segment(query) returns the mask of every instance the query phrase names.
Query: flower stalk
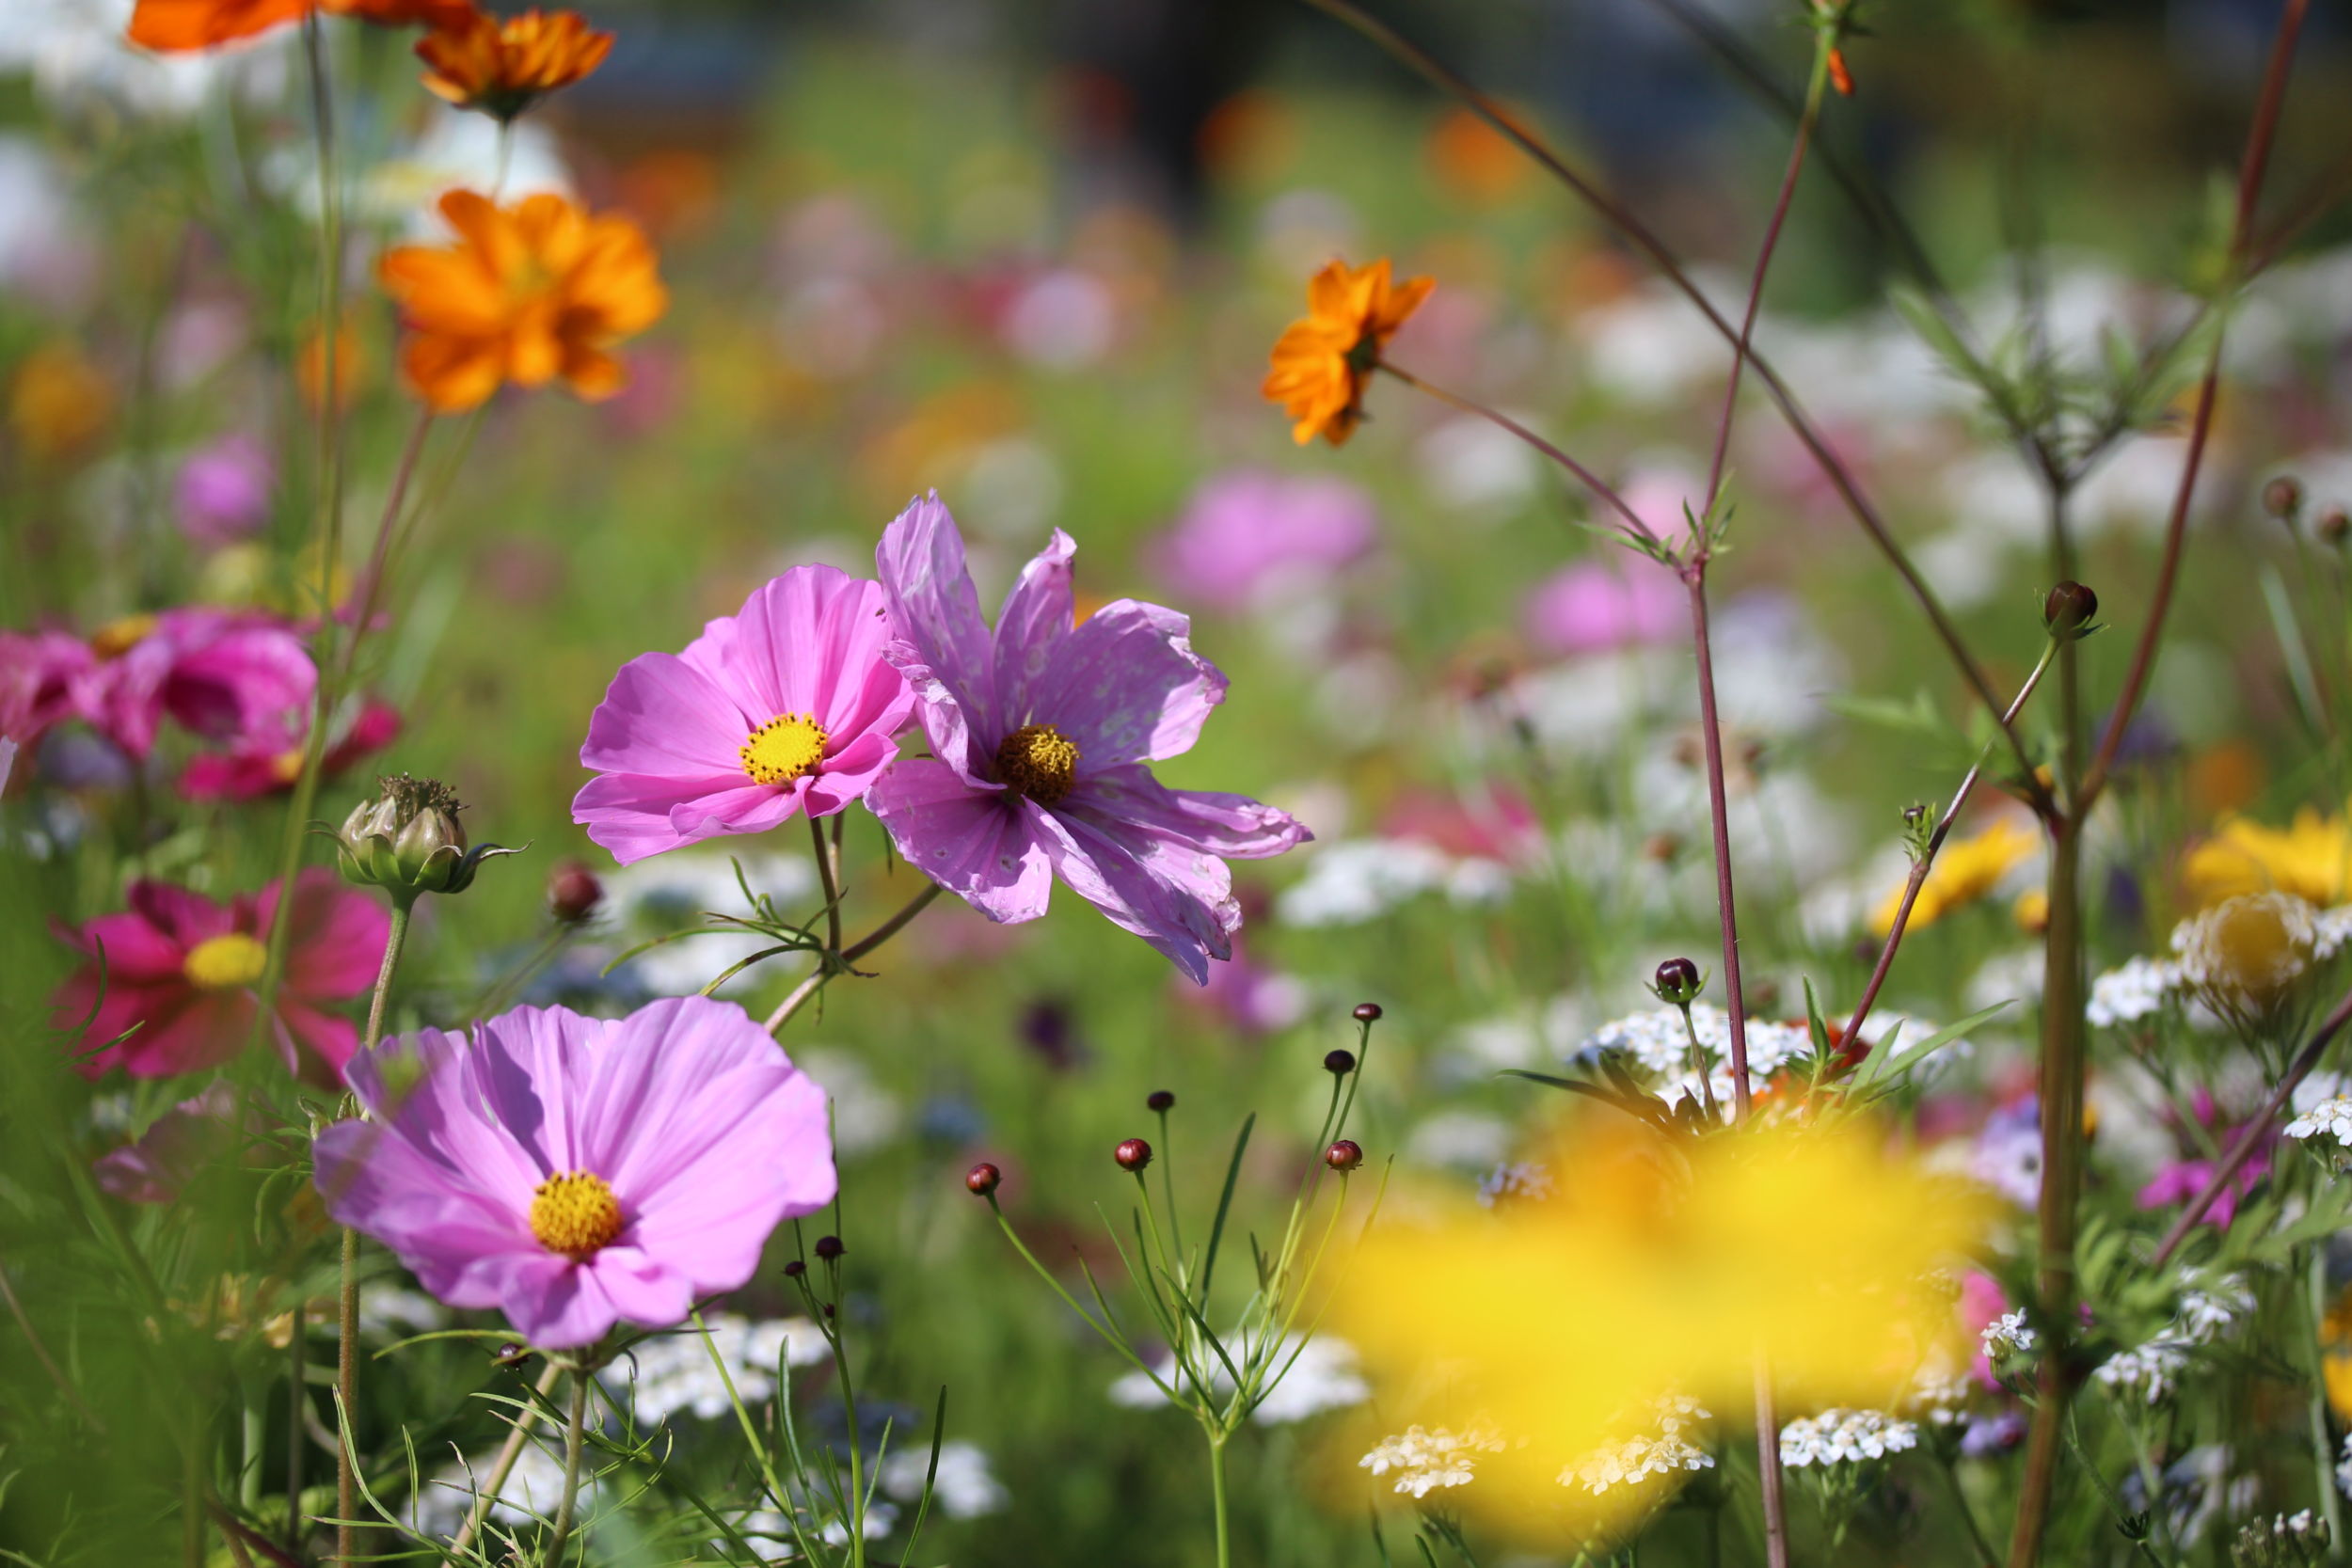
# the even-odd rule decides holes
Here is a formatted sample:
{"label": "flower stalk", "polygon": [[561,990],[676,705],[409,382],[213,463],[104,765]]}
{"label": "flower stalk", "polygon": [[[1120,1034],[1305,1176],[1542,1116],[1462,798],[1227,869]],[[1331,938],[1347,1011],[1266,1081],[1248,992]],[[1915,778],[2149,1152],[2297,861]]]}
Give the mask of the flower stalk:
{"label": "flower stalk", "polygon": [[549,1568],[559,1568],[574,1527],[591,1376],[582,1367],[571,1369],[572,1395],[564,1434],[565,1457],[560,1501],[544,1560]]}

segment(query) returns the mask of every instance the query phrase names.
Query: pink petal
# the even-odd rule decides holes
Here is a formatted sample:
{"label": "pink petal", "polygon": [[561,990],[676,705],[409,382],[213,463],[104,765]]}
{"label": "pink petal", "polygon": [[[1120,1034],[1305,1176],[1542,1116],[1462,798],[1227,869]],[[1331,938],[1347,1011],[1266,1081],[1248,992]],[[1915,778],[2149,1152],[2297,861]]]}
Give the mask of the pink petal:
{"label": "pink petal", "polygon": [[1175,611],[1132,600],[1120,600],[1096,612],[1063,641],[1053,668],[1028,685],[1030,721],[1054,724],[1079,748],[1081,776],[1120,764],[1169,757],[1190,750],[1212,709],[1223,700],[1227,683],[1223,674],[1191,650],[1188,619]]}
{"label": "pink petal", "polygon": [[885,769],[866,794],[866,803],[889,832],[907,863],[1000,924],[1032,920],[1046,912],[1054,868],[1021,803],[1000,790],[972,787],[942,762],[903,757]]}
{"label": "pink petal", "polygon": [[1307,828],[1286,813],[1238,794],[1168,789],[1141,766],[1130,765],[1089,774],[1057,810],[1062,814],[1131,822],[1172,844],[1224,858],[1258,859],[1278,855],[1313,837]]}
{"label": "pink petal", "polygon": [[848,747],[829,757],[822,770],[810,779],[804,805],[812,816],[831,816],[865,795],[871,784],[898,754],[898,742],[887,729],[865,732]]}
{"label": "pink petal", "polygon": [[184,950],[214,937],[230,933],[237,927],[231,910],[188,889],[158,881],[143,880],[131,884],[126,900],[132,911],[175,941]]}
{"label": "pink petal", "polygon": [[1241,925],[1238,906],[1231,896],[1230,876],[1221,861],[1198,851],[1176,850],[1136,830],[1120,831],[1118,825],[1038,809],[1029,807],[1059,878],[1121,928],[1142,938],[1200,985],[1207,983],[1207,959],[1231,958],[1231,933]]}
{"label": "pink petal", "polygon": [[670,823],[683,842],[695,842],[714,836],[765,832],[797,814],[810,786],[811,778],[805,775],[783,785],[744,783],[738,787],[680,803],[671,809]]}
{"label": "pink petal", "polygon": [[[681,813],[689,822],[696,820],[698,804],[746,788],[747,779],[739,770],[730,775],[678,779],[623,773],[603,774],[590,781],[574,798],[572,818],[586,829],[590,839],[610,850],[620,863],[628,864],[707,835],[683,832],[675,825]],[[772,786],[759,785],[758,789],[775,795]]]}
{"label": "pink petal", "polygon": [[736,699],[702,670],[679,656],[654,651],[630,659],[619,669],[594,714],[579,759],[594,771],[700,781],[721,776],[744,777],[739,751],[750,732],[773,714],[748,715]]}
{"label": "pink petal", "polygon": [[[291,915],[294,927],[286,962],[283,986],[291,995],[314,1001],[339,1001],[370,992],[377,979],[389,934],[389,912],[381,900],[342,883],[336,872],[314,866],[297,874]],[[273,882],[261,895],[258,934],[265,941],[274,927],[279,886]]]}
{"label": "pink petal", "polygon": [[992,684],[992,643],[966,565],[962,541],[951,516],[934,492],[912,503],[885,530],[877,550],[877,567],[895,635],[887,656],[915,693],[916,711],[935,755],[973,782],[988,759],[974,749],[990,750],[1000,736]]}
{"label": "pink petal", "polygon": [[1075,617],[1071,565],[1075,546],[1069,535],[1057,528],[1046,548],[1026,564],[1007,596],[994,629],[992,672],[999,725],[1007,734],[1035,720],[1050,721],[1051,714],[1035,708],[1031,694],[1062,657],[1062,646],[1073,635]]}

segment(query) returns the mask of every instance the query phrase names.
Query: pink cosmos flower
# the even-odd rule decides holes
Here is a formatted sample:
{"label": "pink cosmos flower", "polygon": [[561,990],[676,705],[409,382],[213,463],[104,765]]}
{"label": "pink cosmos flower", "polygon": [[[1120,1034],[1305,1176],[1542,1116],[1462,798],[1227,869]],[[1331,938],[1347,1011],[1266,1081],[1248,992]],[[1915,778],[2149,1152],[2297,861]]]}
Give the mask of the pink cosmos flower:
{"label": "pink cosmos flower", "polygon": [[267,522],[275,476],[268,453],[250,436],[234,433],[191,455],[180,468],[174,482],[174,502],[181,530],[193,543],[216,549],[255,534]]}
{"label": "pink cosmos flower", "polygon": [[[2190,1202],[2211,1181],[2216,1164],[2208,1159],[2197,1158],[2166,1164],[2136,1195],[2136,1206],[2143,1210],[2167,1208]],[[2270,1162],[2267,1151],[2255,1153],[2209,1204],[2201,1223],[2225,1230],[2232,1225],[2238,1205],[2268,1177]]]}
{"label": "pink cosmos flower", "polygon": [[370,1118],[330,1126],[314,1142],[316,1182],[331,1216],[386,1243],[432,1294],[455,1308],[502,1310],[522,1338],[546,1350],[591,1345],[621,1321],[659,1328],[683,1322],[698,1298],[740,1287],[753,1276],[771,1233],[786,1218],[815,1212],[836,1190],[825,1093],[733,1004],[691,996],[656,1002],[619,1021],[592,1019],[563,1008],[520,1007],[476,1025],[471,1036],[429,1029],[395,1038],[353,1059],[345,1076]]}
{"label": "pink cosmos flower", "polygon": [[1245,469],[1216,476],[1198,488],[1176,525],[1152,547],[1154,568],[1162,579],[1189,597],[1230,614],[1279,595],[1284,587],[1316,582],[1369,554],[1376,540],[1376,518],[1371,496],[1359,486],[1336,478],[1295,478],[1268,471]]}
{"label": "pink cosmos flower", "polygon": [[1574,656],[1669,641],[1687,630],[1688,598],[1669,570],[1645,559],[1629,557],[1620,561],[1588,561],[1568,566],[1542,581],[1527,595],[1522,613],[1523,629],[1531,641],[1548,654]]}
{"label": "pink cosmos flower", "polygon": [[886,529],[876,558],[896,636],[886,652],[912,686],[933,757],[898,761],[876,782],[867,800],[909,863],[998,923],[1043,915],[1055,877],[1205,984],[1209,958],[1227,959],[1242,919],[1224,858],[1272,857],[1311,836],[1289,815],[1240,795],[1166,789],[1144,764],[1187,752],[1227,688],[1224,675],[1191,649],[1187,618],[1160,607],[1121,598],[1075,625],[1070,564],[1075,546],[1060,530],[1021,574],[992,629],[983,622],[957,525],[935,494],[914,502]]}
{"label": "pink cosmos flower", "polygon": [[821,564],[793,568],[754,593],[737,616],[713,619],[682,654],[648,653],[624,663],[592,717],[580,761],[597,774],[574,799],[574,817],[623,864],[718,835],[766,832],[804,809],[812,817],[833,815],[861,797],[894,755],[914,700],[899,673],[882,657],[889,633],[881,587]]}
{"label": "pink cosmos flower", "polygon": [[62,631],[27,633],[0,632],[0,734],[24,746],[34,746],[52,725],[80,713],[80,698],[97,658],[86,642]]}
{"label": "pink cosmos flower", "polygon": [[[253,1035],[268,941],[279,908],[279,883],[220,904],[183,887],[144,880],[131,884],[126,912],[103,916],[59,935],[89,958],[54,994],[57,1025],[79,1029],[80,1051],[129,1036],[75,1062],[91,1078],[119,1065],[133,1077],[162,1077],[213,1067],[233,1056]],[[291,1070],[330,1085],[358,1043],[354,1024],[321,1008],[365,993],[373,984],[389,937],[389,917],[381,902],[342,885],[334,871],[314,867],[298,875],[294,896],[294,932],[270,1031]]]}
{"label": "pink cosmos flower", "polygon": [[176,1203],[183,1190],[226,1151],[234,1132],[235,1093],[226,1081],[215,1081],[200,1093],[160,1116],[139,1137],[93,1162],[92,1174],[98,1189],[124,1202],[157,1204]]}
{"label": "pink cosmos flower", "polygon": [[[288,746],[262,750],[204,754],[192,758],[181,774],[177,786],[183,798],[194,801],[217,800],[246,800],[289,791],[299,777],[308,736],[296,736]],[[399,712],[384,703],[368,701],[340,736],[330,740],[322,758],[321,777],[332,780],[355,763],[388,747],[401,731]]]}
{"label": "pink cosmos flower", "polygon": [[303,639],[286,623],[263,612],[189,607],[121,620],[101,629],[91,640],[99,660],[86,673],[77,700],[80,714],[136,761],[150,756],[166,717],[203,737],[239,752],[284,750],[303,734],[318,674]]}

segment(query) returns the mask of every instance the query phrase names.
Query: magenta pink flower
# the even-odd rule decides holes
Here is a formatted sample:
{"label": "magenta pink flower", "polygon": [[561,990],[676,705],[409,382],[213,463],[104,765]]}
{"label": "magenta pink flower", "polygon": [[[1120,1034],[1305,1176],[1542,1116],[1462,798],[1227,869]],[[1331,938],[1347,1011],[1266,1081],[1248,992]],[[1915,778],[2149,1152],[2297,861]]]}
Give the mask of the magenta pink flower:
{"label": "magenta pink flower", "polygon": [[31,633],[0,632],[0,735],[27,747],[36,745],[52,725],[81,713],[81,698],[97,658],[86,642],[65,632],[45,631]]}
{"label": "magenta pink flower", "polygon": [[[2136,1195],[2136,1206],[2144,1210],[2187,1204],[2212,1180],[2215,1165],[2211,1160],[2196,1158],[2166,1164]],[[2255,1153],[2209,1204],[2201,1223],[2226,1230],[2233,1220],[2238,1205],[2268,1177],[2270,1161],[2267,1151]]]}
{"label": "magenta pink flower", "polygon": [[267,520],[276,475],[266,451],[248,435],[231,434],[191,455],[182,466],[173,483],[175,507],[182,531],[197,545],[217,548],[256,534]]}
{"label": "magenta pink flower", "polygon": [[[177,781],[181,796],[190,800],[246,800],[289,791],[298,780],[308,736],[294,737],[290,745],[263,750],[202,754],[191,759]],[[345,728],[329,742],[322,757],[321,777],[332,781],[357,762],[388,747],[401,731],[399,712],[384,703],[365,702]]]}
{"label": "magenta pink flower", "polygon": [[735,1005],[691,996],[657,1002],[620,1021],[592,1019],[562,1008],[520,1007],[476,1025],[471,1037],[432,1029],[394,1038],[353,1060],[345,1076],[371,1118],[330,1126],[314,1142],[315,1180],[332,1217],[382,1242],[443,1303],[465,1309],[500,1308],[522,1338],[546,1350],[592,1345],[622,1320],[652,1329],[683,1322],[698,1298],[740,1287],[753,1276],[770,1235],[784,1219],[813,1212],[833,1199],[835,1184],[825,1094]]}
{"label": "magenta pink flower", "polygon": [[191,607],[128,618],[102,628],[91,641],[100,657],[82,680],[78,711],[136,761],[151,755],[166,717],[204,738],[239,752],[278,751],[297,742],[306,728],[318,672],[301,637],[283,621],[262,612]]}
{"label": "magenta pink flower", "polygon": [[715,618],[682,654],[646,653],[623,664],[593,716],[580,761],[597,774],[574,799],[574,817],[623,864],[716,835],[764,832],[804,810],[813,817],[835,814],[862,796],[894,755],[914,698],[882,654],[890,635],[880,587],[825,565],[796,566],[754,593],[738,616]]}
{"label": "magenta pink flower", "polygon": [[1376,541],[1376,516],[1370,493],[1346,481],[1333,478],[1295,478],[1263,470],[1240,469],[1212,478],[1196,491],[1179,520],[1152,547],[1152,563],[1161,578],[1190,599],[1232,614],[1301,585],[1312,586],[1370,553]]}
{"label": "magenta pink flower", "polygon": [[1240,795],[1166,789],[1143,764],[1186,752],[1227,689],[1224,675],[1190,648],[1188,619],[1165,608],[1122,598],[1075,625],[1070,564],[1075,545],[1059,530],[1010,589],[993,632],[982,619],[956,523],[934,494],[913,504],[886,529],[877,555],[896,638],[886,655],[906,675],[934,756],[896,762],[875,784],[867,800],[910,863],[999,923],[1031,920],[1044,913],[1055,877],[1171,959],[1197,982],[1206,982],[1208,958],[1228,959],[1241,919],[1224,858],[1272,857],[1311,836],[1289,815]]}
{"label": "magenta pink flower", "polygon": [[1628,556],[1618,561],[1576,562],[1547,578],[1528,594],[1521,617],[1527,638],[1544,652],[1556,655],[1579,655],[1670,641],[1687,632],[1688,606],[1685,593],[1669,570],[1645,559]]}
{"label": "magenta pink flower", "polygon": [[[77,1069],[92,1078],[118,1065],[134,1077],[160,1077],[208,1069],[230,1058],[253,1037],[267,945],[279,909],[278,883],[221,904],[185,888],[144,879],[131,884],[126,912],[103,916],[59,934],[89,959],[61,985],[53,999],[57,1027],[78,1030]],[[291,1069],[314,1082],[331,1085],[358,1043],[354,1024],[323,1009],[359,995],[373,987],[389,936],[389,917],[381,902],[342,885],[334,871],[312,867],[295,880],[294,928],[270,1033]]]}

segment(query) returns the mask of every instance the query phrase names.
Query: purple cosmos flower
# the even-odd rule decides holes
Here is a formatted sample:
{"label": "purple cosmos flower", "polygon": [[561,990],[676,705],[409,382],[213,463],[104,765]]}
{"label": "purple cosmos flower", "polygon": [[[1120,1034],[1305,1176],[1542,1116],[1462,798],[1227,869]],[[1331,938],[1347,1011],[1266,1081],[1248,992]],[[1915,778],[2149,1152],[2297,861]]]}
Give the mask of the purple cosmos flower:
{"label": "purple cosmos flower", "polygon": [[890,632],[880,586],[820,564],[795,567],[754,593],[738,616],[715,618],[682,654],[645,653],[622,666],[592,718],[580,761],[597,774],[574,799],[574,817],[623,864],[713,836],[766,832],[804,809],[812,817],[835,814],[861,796],[894,755],[914,700],[898,672],[882,656]]}
{"label": "purple cosmos flower", "polygon": [[877,780],[867,799],[909,863],[998,923],[1026,921],[1044,914],[1055,877],[1205,984],[1209,958],[1227,958],[1241,919],[1224,858],[1272,857],[1311,836],[1290,816],[1240,795],[1166,789],[1143,764],[1185,752],[1227,689],[1225,676],[1190,648],[1187,617],[1160,607],[1122,598],[1075,625],[1071,573],[1074,544],[1059,530],[1010,589],[993,632],[982,619],[957,525],[934,494],[914,503],[886,529],[876,557],[896,635],[885,655],[908,678],[933,758],[899,760]]}
{"label": "purple cosmos flower", "polygon": [[621,1321],[656,1328],[682,1323],[698,1298],[741,1287],[754,1274],[770,1235],[784,1219],[817,1212],[836,1188],[825,1095],[739,1006],[696,996],[658,1001],[621,1020],[596,1020],[561,1008],[520,1007],[476,1025],[472,1037],[430,1029],[395,1038],[353,1059],[345,1077],[372,1119],[341,1122],[315,1142],[316,1182],[331,1216],[384,1243],[437,1298],[456,1308],[501,1308],[518,1333],[543,1350],[592,1345]]}
{"label": "purple cosmos flower", "polygon": [[1621,561],[1593,561],[1568,565],[1538,584],[1526,597],[1522,618],[1528,638],[1548,654],[1579,655],[1670,641],[1688,630],[1688,599],[1670,572],[1645,560],[1629,557]]}
{"label": "purple cosmos flower", "polygon": [[1295,478],[1263,470],[1242,469],[1216,476],[1199,487],[1172,530],[1152,546],[1153,564],[1161,578],[1189,597],[1229,614],[1283,595],[1286,590],[1313,585],[1369,553],[1376,540],[1375,512],[1369,493],[1347,481],[1331,478]]}

